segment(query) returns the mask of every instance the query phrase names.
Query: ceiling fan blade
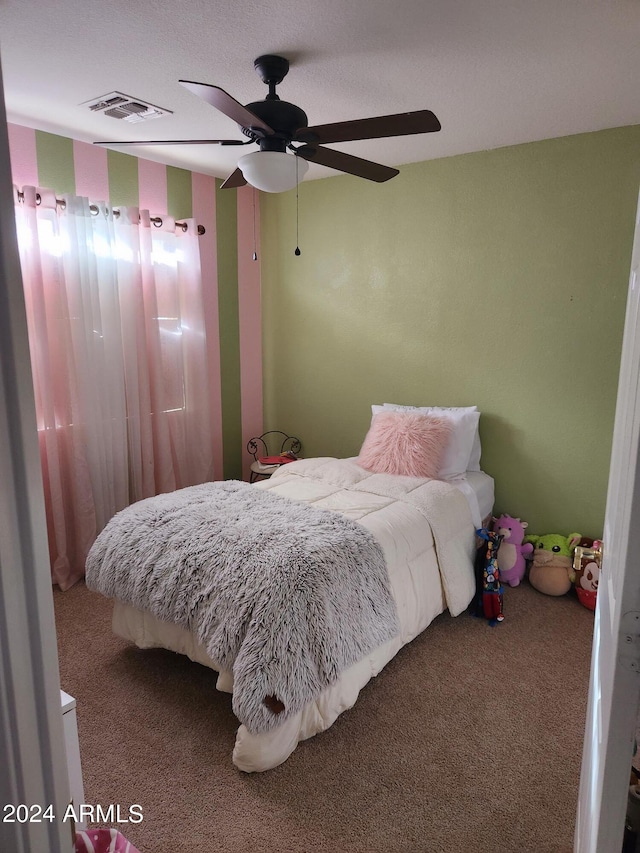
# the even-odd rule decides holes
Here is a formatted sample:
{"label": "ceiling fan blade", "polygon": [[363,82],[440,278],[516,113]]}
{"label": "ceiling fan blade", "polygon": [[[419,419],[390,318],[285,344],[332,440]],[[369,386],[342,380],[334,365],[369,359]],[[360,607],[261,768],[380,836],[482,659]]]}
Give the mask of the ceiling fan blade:
{"label": "ceiling fan blade", "polygon": [[439,131],[441,127],[440,123],[434,113],[428,110],[422,110],[372,118],[340,122],[303,128],[298,129],[294,138],[297,141],[322,144],[414,134]]}
{"label": "ceiling fan blade", "polygon": [[185,140],[138,140],[104,141],[94,142],[95,145],[171,145],[194,144],[240,145],[251,144],[253,140],[207,140],[187,139]]}
{"label": "ceiling fan blade", "polygon": [[313,145],[306,145],[296,149],[295,153],[306,160],[376,182],[384,182],[399,174],[399,170],[335,150]]}
{"label": "ceiling fan blade", "polygon": [[239,168],[236,168],[226,179],[221,186],[221,189],[230,188],[237,188],[248,184],[242,172]]}
{"label": "ceiling fan blade", "polygon": [[241,104],[225,91],[217,86],[185,80],[178,80],[182,85],[230,118],[242,127],[249,128],[259,128],[270,135],[275,131],[261,119]]}

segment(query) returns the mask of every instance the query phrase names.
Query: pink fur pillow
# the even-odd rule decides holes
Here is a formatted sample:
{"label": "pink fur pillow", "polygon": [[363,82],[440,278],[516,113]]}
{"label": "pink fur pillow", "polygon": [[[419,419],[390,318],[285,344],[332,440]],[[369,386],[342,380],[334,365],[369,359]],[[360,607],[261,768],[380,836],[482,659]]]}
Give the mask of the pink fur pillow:
{"label": "pink fur pillow", "polygon": [[441,462],[451,434],[452,421],[444,417],[395,411],[382,411],[375,415],[364,441],[357,461],[360,466],[374,473],[386,473],[425,478],[437,478]]}

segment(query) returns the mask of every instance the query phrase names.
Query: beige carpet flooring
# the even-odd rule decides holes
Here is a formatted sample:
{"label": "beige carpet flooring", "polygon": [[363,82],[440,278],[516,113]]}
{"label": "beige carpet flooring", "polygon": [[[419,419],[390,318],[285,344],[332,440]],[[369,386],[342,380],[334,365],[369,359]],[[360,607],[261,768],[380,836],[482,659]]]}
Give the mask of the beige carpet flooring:
{"label": "beige carpet flooring", "polygon": [[589,673],[593,615],[571,595],[561,598],[545,597],[527,585],[505,591],[506,622],[495,628],[465,614],[454,619],[444,613],[364,688],[357,703],[326,732],[301,744],[284,765],[261,775],[242,774],[230,761],[237,727],[228,695],[215,691],[215,673],[167,650],[140,651],[110,633],[111,604],[80,583],[65,593],[54,592],[62,687],[76,698],[86,803],[120,804],[123,815],[134,802],[142,807],[144,821],[119,828],[144,853],[185,853],[192,850],[237,853],[436,853],[442,851],[567,853],[572,845]]}

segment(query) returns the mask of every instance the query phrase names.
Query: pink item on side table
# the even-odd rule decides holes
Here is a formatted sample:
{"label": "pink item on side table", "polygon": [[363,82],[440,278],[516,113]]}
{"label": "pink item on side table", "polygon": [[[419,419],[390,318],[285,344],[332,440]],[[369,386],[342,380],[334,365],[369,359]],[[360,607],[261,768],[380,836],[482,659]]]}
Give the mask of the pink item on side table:
{"label": "pink item on side table", "polygon": [[140,853],[119,831],[113,828],[102,828],[79,831],[76,833],[75,853]]}

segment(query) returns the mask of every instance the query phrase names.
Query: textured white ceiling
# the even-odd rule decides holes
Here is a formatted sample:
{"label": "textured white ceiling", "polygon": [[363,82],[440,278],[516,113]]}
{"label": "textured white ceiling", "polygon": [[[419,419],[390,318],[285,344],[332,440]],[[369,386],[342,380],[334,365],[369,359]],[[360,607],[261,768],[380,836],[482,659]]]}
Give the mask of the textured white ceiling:
{"label": "textured white ceiling", "polygon": [[[219,85],[242,103],[263,99],[268,90],[253,70],[253,59],[266,52],[284,55],[292,62],[289,74],[278,88],[279,96],[305,109],[311,125],[421,109],[432,109],[443,124],[440,133],[339,144],[332,147],[385,164],[394,165],[612,127],[640,123],[640,0],[315,0],[281,0],[276,4],[260,0],[107,0],[38,0],[0,0],[0,45],[8,120],[89,142],[106,139],[244,138],[234,123],[178,84],[180,78]],[[239,155],[253,150],[207,146],[121,148],[139,156],[223,177],[234,169]],[[173,111],[172,116],[133,125],[91,112],[81,103],[116,90]],[[311,164],[307,179],[337,174],[333,171]]]}

